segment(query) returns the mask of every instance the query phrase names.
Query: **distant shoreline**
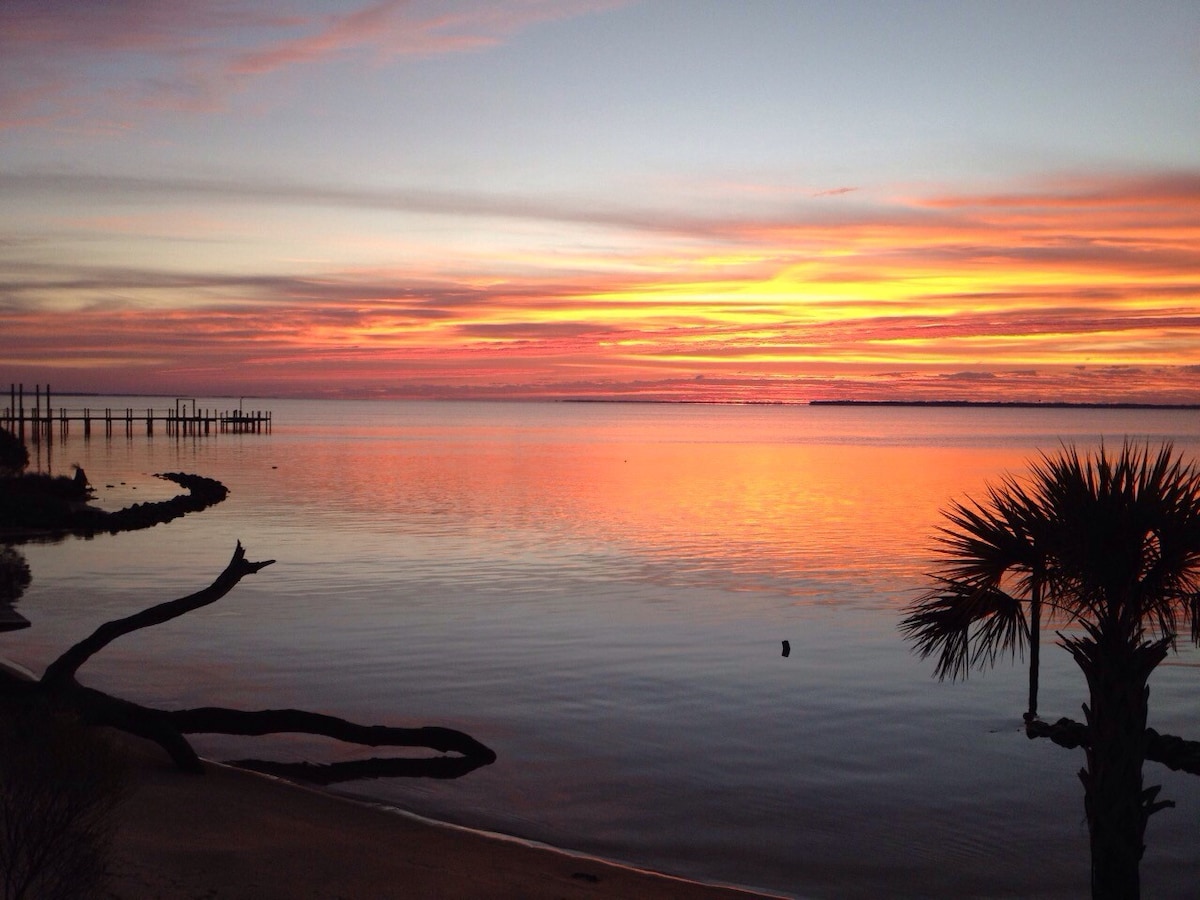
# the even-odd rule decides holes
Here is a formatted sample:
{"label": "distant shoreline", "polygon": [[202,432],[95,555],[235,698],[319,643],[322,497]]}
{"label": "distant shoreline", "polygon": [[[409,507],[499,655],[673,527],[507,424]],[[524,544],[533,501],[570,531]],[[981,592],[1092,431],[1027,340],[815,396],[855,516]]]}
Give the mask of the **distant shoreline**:
{"label": "distant shoreline", "polygon": [[1015,401],[929,400],[811,400],[808,405],[815,406],[905,407],[960,408],[1014,408],[1027,409],[1034,408],[1057,409],[1176,410],[1200,410],[1200,403],[1172,404],[1129,402]]}
{"label": "distant shoreline", "polygon": [[[1126,401],[1102,402],[974,400],[953,399],[931,400],[909,399],[887,400],[846,399],[777,400],[656,398],[617,396],[518,397],[288,397],[261,395],[241,395],[240,400],[353,401],[454,402],[528,402],[664,405],[865,407],[1063,409],[1163,410],[1188,411],[1200,410],[1200,403],[1161,403]],[[74,391],[60,391],[54,396],[122,398],[138,397],[188,399],[172,394],[151,393],[139,394]],[[235,395],[204,395],[203,400],[230,399]]]}

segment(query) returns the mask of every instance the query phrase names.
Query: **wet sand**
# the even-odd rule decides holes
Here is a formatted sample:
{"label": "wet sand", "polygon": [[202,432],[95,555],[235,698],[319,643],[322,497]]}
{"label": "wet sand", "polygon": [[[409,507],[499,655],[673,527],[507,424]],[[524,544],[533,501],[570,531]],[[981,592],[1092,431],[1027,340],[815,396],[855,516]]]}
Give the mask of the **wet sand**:
{"label": "wet sand", "polygon": [[121,808],[114,849],[112,896],[126,900],[149,898],[204,900],[356,900],[363,898],[411,898],[437,900],[555,900],[636,898],[646,900],[742,900],[769,895],[693,883],[422,820],[246,772],[210,764],[202,777],[178,773],[156,747],[131,741],[132,792]]}

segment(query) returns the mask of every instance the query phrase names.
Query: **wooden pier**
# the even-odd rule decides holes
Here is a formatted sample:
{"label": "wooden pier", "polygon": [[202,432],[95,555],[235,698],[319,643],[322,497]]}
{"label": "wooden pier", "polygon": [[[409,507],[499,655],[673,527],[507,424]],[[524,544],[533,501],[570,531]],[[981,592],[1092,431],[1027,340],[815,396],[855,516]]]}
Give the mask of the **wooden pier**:
{"label": "wooden pier", "polygon": [[10,405],[0,413],[0,426],[15,434],[24,442],[27,435],[33,443],[69,436],[72,426],[78,426],[86,440],[91,437],[94,429],[108,437],[123,432],[128,438],[144,430],[147,437],[154,436],[157,427],[165,434],[179,437],[229,433],[271,433],[273,416],[269,410],[222,410],[198,407],[194,398],[176,398],[172,408],[53,407],[50,386],[36,386],[32,398],[26,398],[23,385],[10,385]]}

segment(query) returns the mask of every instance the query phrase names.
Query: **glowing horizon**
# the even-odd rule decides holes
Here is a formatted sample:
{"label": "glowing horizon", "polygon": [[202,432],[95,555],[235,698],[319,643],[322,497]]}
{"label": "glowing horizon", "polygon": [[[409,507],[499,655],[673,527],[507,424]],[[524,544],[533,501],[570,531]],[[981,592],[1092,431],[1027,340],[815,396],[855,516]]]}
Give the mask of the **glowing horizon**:
{"label": "glowing horizon", "polygon": [[[381,2],[348,13],[314,2],[290,3],[289,16],[263,17],[248,3],[225,25],[192,10],[145,22],[124,2],[89,23],[72,21],[69,6],[19,1],[0,13],[0,73],[13,88],[0,94],[0,324],[0,378],[70,390],[225,395],[456,397],[623,397],[690,400],[973,399],[1200,402],[1200,134],[1195,121],[1167,121],[1169,105],[1199,100],[1194,83],[1165,86],[1161,106],[1137,112],[1143,131],[1131,139],[1114,113],[1109,158],[1072,162],[1074,135],[1035,106],[1013,108],[1033,145],[1058,142],[1056,153],[993,155],[994,163],[938,167],[947,147],[919,123],[879,125],[890,141],[923,141],[925,156],[899,166],[885,149],[851,168],[818,141],[795,161],[738,133],[752,105],[714,111],[707,145],[675,130],[697,107],[682,79],[643,100],[634,89],[616,91],[632,108],[596,106],[605,125],[641,128],[599,136],[614,161],[537,143],[552,122],[492,119],[489,106],[522,96],[548,113],[561,99],[546,78],[566,70],[558,52],[596,34],[647,53],[631,30],[667,13],[641,3],[602,2],[429,5]],[[848,24],[834,12],[780,5],[780,13],[836,35]],[[1083,83],[1087,59],[1050,85],[1077,90],[1080,104],[1121,100]],[[396,131],[361,95],[396,101],[425,132]],[[429,106],[443,92],[478,102],[485,126]],[[646,109],[673,115],[684,110],[663,136],[673,168],[647,138]],[[840,123],[842,97],[827,110],[796,81],[796,106]],[[991,140],[986,121],[947,106],[981,149]],[[968,20],[935,35],[907,21],[923,41],[951,47]],[[1106,40],[1124,47],[1124,14],[1108,8]],[[479,126],[495,148],[475,155],[461,131]],[[997,38],[1006,52],[1034,54],[1016,29]],[[955,91],[930,88],[915,102],[934,109]],[[1159,59],[1130,64],[1141,78],[1163,77]],[[696,81],[732,91],[712,73],[690,61]],[[558,126],[591,131],[585,120],[559,110]],[[378,151],[371,142],[395,142],[407,164]],[[1182,45],[1170,64],[1200,71]],[[487,94],[494,78],[507,78],[514,94]],[[716,39],[708,27],[688,21],[693,40]],[[767,21],[736,25],[765,41]],[[989,71],[1015,78],[1001,54]],[[597,104],[612,87],[587,82]],[[911,59],[900,80],[924,76]],[[995,27],[1019,24],[990,9]],[[777,63],[779,78],[792,78],[791,61]],[[678,62],[673,43],[652,48]]]}

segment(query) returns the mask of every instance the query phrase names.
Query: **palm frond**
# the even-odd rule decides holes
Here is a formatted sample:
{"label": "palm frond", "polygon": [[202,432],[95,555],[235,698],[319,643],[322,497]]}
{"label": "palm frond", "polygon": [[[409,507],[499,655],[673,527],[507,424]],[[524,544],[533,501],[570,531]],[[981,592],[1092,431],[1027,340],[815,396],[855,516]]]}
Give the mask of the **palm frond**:
{"label": "palm frond", "polygon": [[912,603],[899,628],[914,645],[914,649],[922,659],[937,657],[935,673],[940,680],[965,678],[970,669],[994,664],[1000,654],[1023,651],[1029,631],[1023,603],[1010,595],[986,584],[939,579],[939,586]]}
{"label": "palm frond", "polygon": [[986,504],[954,502],[943,514],[949,524],[939,528],[935,540],[943,562],[936,575],[942,578],[961,581],[983,581],[998,587],[1006,576],[1023,577],[1038,572],[1040,555],[1035,533],[1036,519],[1029,494],[1011,477],[997,486],[989,486]]}
{"label": "palm frond", "polygon": [[1071,447],[1055,458],[1044,457],[1033,472],[1053,536],[1052,557],[1055,594],[1066,601],[1075,618],[1103,623],[1135,640],[1145,629],[1160,635],[1175,635],[1180,620],[1192,620],[1191,606],[1182,600],[1200,587],[1200,472],[1177,456],[1169,443],[1153,451],[1149,446],[1126,443],[1114,457],[1103,445],[1093,454],[1081,455]]}

